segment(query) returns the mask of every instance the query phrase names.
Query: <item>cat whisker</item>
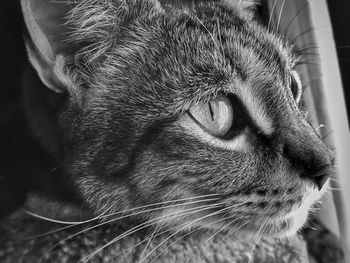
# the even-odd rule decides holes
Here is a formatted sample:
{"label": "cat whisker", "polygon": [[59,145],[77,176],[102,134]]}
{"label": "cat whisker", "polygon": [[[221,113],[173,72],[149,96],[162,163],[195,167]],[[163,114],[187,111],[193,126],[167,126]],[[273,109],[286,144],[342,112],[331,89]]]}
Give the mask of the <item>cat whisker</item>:
{"label": "cat whisker", "polygon": [[[214,45],[218,47],[220,50],[220,46],[217,41],[217,39],[216,41],[213,35],[204,24],[193,12],[191,14],[203,27],[208,33],[213,41]],[[223,54],[222,54],[223,56],[225,55]]]}
{"label": "cat whisker", "polygon": [[[182,239],[198,230],[196,228],[186,233],[179,238],[174,241],[167,246],[162,250],[159,252],[157,256],[155,256],[151,262],[152,262],[162,254],[170,247],[177,242],[178,242]],[[215,224],[222,221],[227,220],[235,216],[236,215],[231,215],[233,216],[227,216],[229,217],[222,218],[213,222],[212,222],[205,224],[205,226],[209,226],[210,225]],[[142,261],[138,262],[141,263],[142,263]],[[143,258],[142,260],[144,260]],[[188,226],[188,223],[187,224]]]}
{"label": "cat whisker", "polygon": [[[207,199],[199,200],[191,202],[176,204],[175,205],[159,207],[142,211],[139,211],[135,213],[122,216],[118,218],[114,218],[115,221],[121,219],[144,213],[146,213],[166,208],[171,208],[186,205],[198,203],[206,201],[214,201],[219,199],[213,198],[211,199]],[[81,222],[81,224],[89,223],[94,221],[105,217],[109,217],[113,215],[121,214],[138,209],[144,208],[146,207],[153,206],[161,203],[154,203],[154,204],[142,206],[130,209],[129,210],[119,211],[115,213],[102,216]],[[68,229],[78,225],[80,224],[72,224],[74,225],[70,225],[60,228],[41,234],[26,239],[33,239],[42,237]],[[181,199],[177,200],[173,200],[174,202],[182,200],[186,200],[184,199]],[[102,226],[105,222],[102,223],[97,226]],[[168,203],[170,202],[161,202],[163,204]]]}
{"label": "cat whisker", "polygon": [[[227,233],[215,246],[214,249],[215,249],[228,237],[234,233],[235,233],[239,230],[241,229],[252,221],[253,220],[248,220],[248,221],[236,228],[234,228]],[[234,221],[231,222],[231,223],[232,224]]]}
{"label": "cat whisker", "polygon": [[259,241],[262,237],[262,232],[263,234],[264,230],[268,224],[268,222],[269,221],[265,220],[261,223],[261,226],[257,232],[253,234],[253,244],[251,252],[249,256],[248,257],[248,263],[250,263],[253,258],[253,255],[255,251],[257,245]]}
{"label": "cat whisker", "polygon": [[[149,241],[149,239],[145,239],[141,241],[136,244],[131,246],[131,247],[128,248],[123,250],[122,252],[115,254],[112,258],[105,262],[106,263],[111,262],[116,258],[121,255],[121,254],[126,253],[129,251],[131,251],[135,248],[142,244],[142,243],[146,243],[144,242]],[[155,234],[155,237],[159,235],[158,233],[156,236]]]}
{"label": "cat whisker", "polygon": [[306,3],[299,9],[295,15],[286,26],[284,30],[284,35],[286,35],[287,31],[288,33],[289,28],[296,19],[301,13],[302,12],[309,6],[312,0],[311,1],[307,1],[307,3]]}
{"label": "cat whisker", "polygon": [[270,27],[272,20],[273,15],[276,7],[277,1],[278,0],[275,0],[270,14],[268,24],[267,30],[270,32]]}
{"label": "cat whisker", "polygon": [[66,226],[56,229],[40,234],[28,237],[26,237],[20,240],[31,240],[36,239],[50,235],[64,230],[69,229],[78,225],[69,225],[67,226]]}
{"label": "cat whisker", "polygon": [[315,49],[319,49],[319,45],[318,44],[320,43],[309,42],[311,43],[303,43],[299,45],[300,44],[295,44],[294,46],[297,52],[298,51],[301,49],[306,48]]}
{"label": "cat whisker", "polygon": [[296,50],[296,53],[298,53],[298,55],[304,57],[305,60],[310,60],[310,56],[309,58],[308,55],[315,55],[319,56],[320,55],[318,51],[318,47],[306,47],[302,48],[298,49],[300,50]]}
{"label": "cat whisker", "polygon": [[[137,210],[149,207],[167,204],[172,203],[176,203],[178,202],[190,200],[203,198],[205,197],[218,196],[218,194],[207,194],[209,195],[197,196],[180,199],[175,199],[167,201],[154,203],[125,210],[119,211],[118,212],[107,215],[105,216],[112,216],[118,214],[120,214]],[[176,206],[187,204],[192,204],[207,201],[215,201],[221,199],[219,198],[211,198],[209,199],[204,199],[186,203],[180,203],[173,205]],[[172,207],[170,206],[166,206],[165,208]]]}
{"label": "cat whisker", "polygon": [[54,219],[37,214],[28,210],[24,209],[23,210],[25,213],[34,217],[40,219],[53,223],[63,224],[70,225],[79,225],[91,222],[99,219],[102,218],[105,213],[113,207],[111,207],[107,209],[99,215],[93,218],[87,220],[79,221],[66,221]]}
{"label": "cat whisker", "polygon": [[328,187],[327,189],[328,189],[332,191],[342,191],[345,189],[339,188]]}
{"label": "cat whisker", "polygon": [[226,210],[231,209],[235,206],[242,205],[242,203],[240,203],[229,207],[225,207],[225,208],[219,210],[204,216],[191,221],[181,228],[164,240],[149,252],[139,263],[141,263],[147,258],[159,247],[172,237],[178,233],[194,224],[194,223],[199,222],[199,221],[209,217],[212,216],[219,214],[225,211]]}
{"label": "cat whisker", "polygon": [[[168,232],[174,229],[178,229],[178,226],[173,226],[175,227],[168,228],[165,230],[161,232],[154,235],[152,236],[155,237],[156,237]],[[141,241],[140,242],[135,245],[134,245],[130,248],[126,249],[128,250],[130,250],[135,247],[136,247],[141,244],[147,241],[147,239]],[[108,261],[109,262],[115,258],[123,253],[124,252],[119,252],[121,253],[116,254],[113,258]],[[189,224],[186,222],[181,224],[180,225],[180,226],[185,224]],[[140,257],[142,260],[142,255]],[[146,249],[145,247],[144,251]]]}
{"label": "cat whisker", "polygon": [[320,230],[314,227],[309,226],[309,228],[315,231],[316,231]]}
{"label": "cat whisker", "polygon": [[321,136],[321,140],[323,140],[327,138],[329,136],[335,132],[336,131],[332,130],[331,131],[322,137]]}
{"label": "cat whisker", "polygon": [[[150,242],[150,240],[151,238],[159,236],[178,227],[179,226],[175,226],[175,227],[170,228],[163,231],[159,233],[153,235],[153,237],[151,236],[147,239],[145,239],[132,246],[127,249],[123,250],[122,252],[118,253],[115,255],[109,260],[106,263],[110,262],[123,253],[125,253],[125,252],[133,249],[138,246],[147,241],[146,247]],[[142,255],[145,253],[143,252],[140,258],[142,258]],[[146,249],[147,248],[144,248],[144,252]],[[155,232],[154,230],[153,234]]]}
{"label": "cat whisker", "polygon": [[[40,219],[53,223],[65,224],[70,225],[76,225],[85,223],[85,221],[77,221],[79,222],[73,221],[63,221],[46,217],[35,213],[27,210],[23,210],[25,213],[34,217]],[[86,221],[90,222],[96,219],[97,218],[94,218]]]}
{"label": "cat whisker", "polygon": [[[195,204],[204,202],[215,201],[219,200],[219,198],[210,198],[212,199],[207,199],[199,200],[191,202],[175,204],[167,206],[162,206],[149,209],[145,210],[138,211],[131,214],[128,214],[120,217],[117,219],[123,219],[121,218],[129,217],[141,214],[155,211],[165,209],[175,208],[181,206]],[[106,215],[107,218],[107,216],[109,217],[118,214],[122,214],[126,212],[124,211],[120,211],[122,212],[111,213],[113,214]],[[133,210],[135,210],[134,208]]]}
{"label": "cat whisker", "polygon": [[[65,238],[58,242],[47,250],[45,253],[46,254],[50,251],[56,247],[62,242],[66,241],[74,237],[91,230],[110,223],[117,221],[121,219],[129,217],[131,215],[127,215],[120,217],[111,219],[111,220],[100,223],[82,230],[75,233]],[[175,214],[179,214],[178,213],[190,211],[189,213],[190,213],[194,212],[190,210],[193,210],[204,207],[206,210],[208,206],[209,208],[213,206],[221,205],[223,204],[219,203],[217,204],[213,204],[205,205],[197,207],[185,209],[181,211],[177,211],[164,216],[157,217],[143,224],[145,224],[152,221],[155,221],[164,217]],[[149,210],[145,210],[147,211],[143,211],[143,213],[149,212]],[[162,208],[157,208],[160,209]]]}
{"label": "cat whisker", "polygon": [[149,239],[148,240],[148,241],[141,254],[140,258],[142,259],[144,254],[145,254],[146,251],[148,246],[153,238],[154,237],[156,237],[158,233],[160,228],[162,227],[164,222],[160,223],[162,224],[157,225],[157,226],[153,232],[152,233]]}
{"label": "cat whisker", "polygon": [[[318,51],[317,53],[318,47],[313,47],[309,46],[311,47],[306,47],[300,48],[297,50],[295,51],[301,56],[306,55],[310,53],[313,54],[317,54],[319,55]],[[312,51],[312,50],[316,50],[317,51]]]}
{"label": "cat whisker", "polygon": [[233,220],[227,224],[223,226],[217,231],[212,235],[205,241],[205,244],[208,244],[210,240],[214,238],[215,236],[228,227],[233,223],[238,220],[236,219],[237,220]]}
{"label": "cat whisker", "polygon": [[306,34],[314,32],[315,30],[319,29],[319,27],[315,28],[317,27],[312,27],[308,29],[307,29],[295,36],[292,37],[294,38],[289,40],[291,44],[295,44],[293,45],[297,46],[297,40]]}
{"label": "cat whisker", "polygon": [[319,57],[321,55],[319,53],[315,52],[302,52],[302,54],[304,57],[309,56],[315,56]]}
{"label": "cat whisker", "polygon": [[[216,244],[214,249],[218,247],[223,241],[226,238],[230,235],[236,232],[243,227],[252,221],[250,220],[248,221],[237,228],[233,229],[227,234],[222,238],[218,244]],[[218,220],[216,221],[205,224],[206,226],[210,225],[215,224],[224,220],[227,220],[233,217],[236,217],[236,215],[232,215]],[[191,231],[191,232],[184,235],[179,239],[176,240],[170,244],[167,248],[169,247],[176,242],[177,242],[188,235],[196,231],[198,229],[195,229]],[[214,236],[212,236],[204,243],[206,243]],[[236,221],[234,220],[232,220],[229,224],[231,224]],[[164,252],[166,248],[157,256],[157,257]],[[214,235],[218,234],[218,232],[222,231],[221,229],[216,233]],[[234,205],[229,208],[232,208],[237,205]],[[155,257],[152,262],[156,259]]]}
{"label": "cat whisker", "polygon": [[[183,216],[187,214],[193,214],[198,212],[207,210],[213,208],[217,206],[223,205],[223,203],[216,203],[218,204],[205,205],[203,209],[199,209],[197,208],[199,207],[187,209],[190,210],[195,210],[188,213],[182,214],[181,213],[187,210],[178,211],[169,214],[154,218],[146,222],[134,227],[115,238],[110,241],[85,257],[84,258],[79,261],[83,263],[87,262],[93,257],[105,248],[123,238],[138,231],[147,227],[148,227],[153,224],[157,224],[157,221],[160,219],[169,217],[169,215],[179,214]],[[151,224],[150,225],[151,222],[155,222]]]}
{"label": "cat whisker", "polygon": [[280,24],[283,11],[285,3],[285,0],[283,0],[279,13],[277,25],[277,32],[279,30],[279,26]]}
{"label": "cat whisker", "polygon": [[113,207],[114,206],[111,206],[99,215],[93,218],[87,220],[81,221],[66,221],[58,220],[42,216],[32,212],[25,210],[23,211],[26,213],[36,218],[50,222],[63,224],[67,224],[69,225],[60,228],[49,231],[48,232],[29,237],[25,238],[22,239],[25,240],[30,240],[42,237],[56,233],[79,225],[95,221],[99,219]]}
{"label": "cat whisker", "polygon": [[311,65],[320,66],[320,64],[315,62],[305,61],[300,61],[296,64],[299,65]]}
{"label": "cat whisker", "polygon": [[303,55],[307,54],[307,52],[311,53],[318,54],[319,46],[311,45],[303,45],[301,46],[294,46],[295,50],[295,51],[299,56],[303,56]]}
{"label": "cat whisker", "polygon": [[[331,177],[328,179],[331,181],[335,181],[333,182],[339,183],[340,182],[339,179],[338,179]],[[332,168],[336,170],[336,167],[334,167]]]}
{"label": "cat whisker", "polygon": [[[174,229],[178,229],[179,226],[173,226],[175,227],[168,228],[165,230],[159,233],[158,233],[152,237],[156,237],[168,232]],[[236,216],[234,215],[228,217],[227,218],[218,220],[214,222],[208,223],[205,225],[210,225],[216,223],[220,221],[225,220],[229,218]],[[142,241],[137,244],[131,247],[133,248],[147,241],[145,240]],[[120,255],[122,252],[116,255],[110,260],[108,262],[112,260],[116,257]],[[181,226],[189,223],[186,222],[181,224],[179,225]],[[191,233],[195,231],[197,229],[194,229]],[[127,249],[130,250],[130,249],[131,248]],[[142,258],[142,257],[143,256],[139,257]],[[243,202],[242,204],[244,204]]]}
{"label": "cat whisker", "polygon": [[[301,37],[308,33],[312,33],[313,31],[318,30],[323,28],[327,28],[329,26],[318,26],[316,27],[312,27],[304,31],[293,37],[293,39],[289,40],[291,44],[297,45],[295,44],[297,44],[297,40]],[[305,43],[308,44],[319,44],[317,43]]]}
{"label": "cat whisker", "polygon": [[[210,209],[214,208],[218,206],[224,205],[224,203],[215,203],[217,204],[212,204],[186,209],[180,211],[176,211],[172,213],[154,218],[131,229],[127,231],[125,231],[129,233],[124,233],[121,235],[115,238],[106,244],[101,247],[96,251],[87,256],[83,259],[82,258],[82,262],[86,262],[100,251],[106,247],[126,236],[130,234],[134,233],[142,229],[158,223],[157,221],[162,219],[169,218],[169,215],[171,216],[170,218],[174,216],[181,216],[193,214]],[[191,211],[190,212],[184,213],[182,213],[187,211]],[[153,223],[151,225],[151,222],[155,222]],[[197,209],[200,208],[202,209]]]}
{"label": "cat whisker", "polygon": [[[23,209],[24,212],[32,216],[49,222],[62,224],[73,225],[78,225],[88,223],[102,218],[124,213],[153,206],[183,201],[187,200],[198,199],[204,197],[213,196],[217,196],[217,194],[207,194],[209,195],[198,196],[180,199],[175,200],[177,199],[161,202],[155,203],[137,207],[105,215],[105,214],[110,208],[103,212],[99,215],[93,218],[87,220],[81,221],[66,221],[54,219],[40,215],[25,209]],[[197,202],[218,200],[218,198],[213,198],[215,199],[197,201]],[[181,205],[183,204],[178,204]]]}

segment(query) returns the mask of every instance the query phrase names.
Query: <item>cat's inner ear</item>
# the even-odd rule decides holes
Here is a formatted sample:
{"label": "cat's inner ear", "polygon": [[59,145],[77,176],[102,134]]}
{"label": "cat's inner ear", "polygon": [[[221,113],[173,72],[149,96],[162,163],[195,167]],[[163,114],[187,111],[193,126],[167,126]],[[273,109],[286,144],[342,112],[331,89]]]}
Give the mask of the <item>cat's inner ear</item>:
{"label": "cat's inner ear", "polygon": [[78,49],[77,44],[67,41],[68,29],[65,19],[73,5],[66,2],[46,0],[21,0],[22,10],[25,22],[29,35],[29,39],[27,39],[26,44],[30,61],[44,84],[51,89],[57,92],[65,92],[67,83],[67,76],[63,73],[64,64],[73,60],[74,54]]}
{"label": "cat's inner ear", "polygon": [[236,10],[240,10],[245,14],[246,18],[252,19],[256,17],[257,13],[256,15],[257,8],[260,4],[261,5],[262,0],[221,0],[228,8],[232,8]]}

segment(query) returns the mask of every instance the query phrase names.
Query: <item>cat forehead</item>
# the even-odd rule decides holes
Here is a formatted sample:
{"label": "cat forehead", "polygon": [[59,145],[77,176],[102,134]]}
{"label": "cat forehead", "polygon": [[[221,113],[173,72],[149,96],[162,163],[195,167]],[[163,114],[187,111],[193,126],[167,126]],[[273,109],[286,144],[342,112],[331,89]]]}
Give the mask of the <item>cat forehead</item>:
{"label": "cat forehead", "polygon": [[[206,56],[216,56],[219,52],[223,53],[225,48],[232,51],[228,56],[232,59],[244,56],[244,60],[249,61],[245,64],[233,61],[241,70],[246,68],[247,63],[255,62],[250,60],[260,60],[277,61],[281,64],[292,64],[294,57],[290,52],[286,52],[285,42],[258,25],[240,10],[248,1],[202,1],[190,8],[178,9],[173,7],[164,10],[158,5],[152,4],[148,1],[127,1],[123,4],[119,3],[106,5],[102,3],[93,3],[95,5],[81,4],[71,12],[68,24],[72,29],[69,39],[75,42],[91,43],[82,49],[79,55],[85,55],[85,61],[101,60],[99,61],[109,60],[118,65],[118,59],[123,59],[123,55],[143,55],[138,53],[149,51],[158,52],[165,52],[159,50],[164,46],[177,57],[186,56],[192,56],[206,52]],[[250,52],[258,56],[247,56],[244,47]],[[106,14],[105,16],[95,15],[100,12]],[[119,53],[118,47],[122,46]],[[179,51],[175,55],[173,51]],[[107,63],[107,67],[112,65]]]}
{"label": "cat forehead", "polygon": [[[149,46],[145,46],[142,54],[138,51],[134,55],[143,57],[143,63],[140,67],[152,84],[162,84],[165,89],[175,88],[179,97],[183,96],[187,99],[194,101],[201,99],[208,99],[220,92],[228,93],[233,92],[235,88],[245,82],[249,84],[244,87],[259,89],[263,87],[281,86],[292,67],[294,59],[290,49],[278,38],[268,33],[262,28],[256,25],[237,28],[221,24],[214,20],[203,22],[199,18],[187,17],[182,19],[182,27],[178,23],[172,24],[164,24],[149,42]],[[125,43],[125,49],[126,53],[130,51],[129,43]],[[144,44],[144,40],[140,40],[138,48]],[[155,29],[153,28],[148,36],[152,35]],[[125,52],[122,47],[119,52]],[[189,105],[188,102],[182,105]]]}
{"label": "cat forehead", "polygon": [[143,16],[136,17],[119,29],[114,31],[109,28],[104,18],[91,27],[89,32],[80,26],[72,36],[77,38],[81,41],[88,40],[98,37],[97,33],[108,36],[93,44],[83,51],[82,55],[86,60],[92,86],[103,87],[120,91],[119,87],[125,87],[130,92],[134,92],[134,97],[153,100],[161,98],[174,104],[175,109],[182,112],[199,100],[208,100],[220,92],[232,93],[237,85],[237,79],[247,82],[254,83],[254,85],[245,85],[246,89],[253,88],[259,91],[263,87],[280,86],[275,83],[283,81],[283,77],[290,68],[294,58],[289,48],[283,41],[240,13],[221,5],[211,4],[192,11],[175,9],[166,14],[160,13],[156,15],[148,10],[153,15],[147,19]]}

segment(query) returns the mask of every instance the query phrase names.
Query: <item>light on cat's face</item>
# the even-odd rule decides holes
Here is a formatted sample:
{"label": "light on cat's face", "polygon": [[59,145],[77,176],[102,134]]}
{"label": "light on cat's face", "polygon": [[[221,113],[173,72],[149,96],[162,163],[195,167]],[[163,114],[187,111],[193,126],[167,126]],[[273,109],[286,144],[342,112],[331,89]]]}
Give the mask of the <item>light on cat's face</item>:
{"label": "light on cat's face", "polygon": [[[156,8],[149,10],[155,1],[141,9],[125,8],[136,13],[131,13],[123,31],[116,30],[115,10],[125,10],[117,6],[130,1],[112,1],[106,16],[98,16],[96,25],[80,20],[96,13],[93,5],[83,7],[88,1],[83,1],[76,11],[88,10],[84,16],[72,16],[74,34],[79,44],[90,44],[82,54],[81,64],[67,66],[72,72],[63,70],[54,80],[63,80],[71,97],[71,103],[64,107],[59,121],[64,141],[64,168],[71,174],[83,200],[100,213],[157,204],[164,204],[185,198],[207,197],[204,201],[211,205],[213,194],[219,199],[215,205],[226,208],[216,215],[222,220],[227,216],[234,216],[234,224],[250,224],[245,228],[257,232],[263,224],[272,234],[294,230],[303,223],[310,205],[318,198],[319,194],[314,177],[320,167],[331,162],[324,156],[327,150],[295,106],[293,100],[300,101],[301,86],[296,73],[291,70],[295,62],[287,44],[242,15],[240,7],[236,12],[226,5],[203,4],[195,10],[197,18],[179,10],[168,18],[168,12],[161,11]],[[190,216],[171,218],[173,223],[188,222]],[[213,209],[202,211],[209,221]],[[157,217],[158,211],[143,216],[148,219]],[[50,72],[44,63],[38,72]],[[105,5],[104,1],[94,1],[94,5]],[[38,55],[37,63],[47,60]],[[205,222],[201,222],[201,227],[210,227]],[[134,19],[133,27],[126,26]],[[52,84],[52,77],[44,83]],[[106,21],[111,22],[113,26],[106,26]],[[169,212],[164,206],[162,214]],[[199,212],[191,215],[197,219]],[[323,185],[320,177],[317,185]],[[294,223],[295,218],[303,220]],[[64,63],[59,60],[57,66]]]}
{"label": "light on cat's face", "polygon": [[301,98],[302,92],[302,86],[300,78],[298,73],[294,70],[291,73],[291,83],[290,87],[294,98],[298,104]]}
{"label": "light on cat's face", "polygon": [[189,116],[202,128],[210,134],[217,137],[221,137],[226,135],[232,126],[234,117],[234,114],[231,102],[227,97],[223,96],[219,96],[219,97],[208,102],[203,102],[193,106],[189,110]]}

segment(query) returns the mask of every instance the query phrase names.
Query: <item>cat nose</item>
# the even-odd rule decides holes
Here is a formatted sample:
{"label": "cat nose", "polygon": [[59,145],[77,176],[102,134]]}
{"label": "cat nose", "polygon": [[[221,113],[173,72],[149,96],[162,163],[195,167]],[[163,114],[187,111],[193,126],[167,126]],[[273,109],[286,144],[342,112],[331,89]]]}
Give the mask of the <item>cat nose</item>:
{"label": "cat nose", "polygon": [[287,140],[283,147],[283,151],[284,155],[288,158],[292,166],[298,171],[299,171],[302,178],[310,180],[316,185],[320,191],[324,185],[331,174],[333,169],[334,159],[334,155],[326,146],[322,141],[315,136],[305,136],[308,134],[304,133],[303,136],[296,138],[290,137],[294,140]]}
{"label": "cat nose", "polygon": [[328,164],[330,165],[326,165],[316,170],[310,170],[310,168],[306,168],[305,171],[306,174],[303,176],[312,179],[320,191],[324,185],[331,174],[333,170],[332,165]]}

